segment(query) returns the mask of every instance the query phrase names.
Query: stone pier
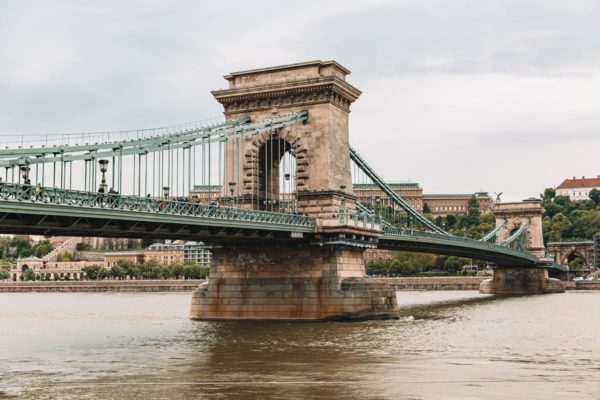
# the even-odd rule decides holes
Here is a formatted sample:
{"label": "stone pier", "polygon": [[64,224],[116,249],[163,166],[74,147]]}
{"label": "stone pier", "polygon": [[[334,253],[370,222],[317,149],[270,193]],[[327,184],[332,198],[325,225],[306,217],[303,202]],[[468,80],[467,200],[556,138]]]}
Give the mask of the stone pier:
{"label": "stone pier", "polygon": [[371,281],[365,277],[363,250],[349,247],[336,246],[286,245],[266,245],[260,246],[231,246],[214,250],[214,261],[207,284],[202,285],[193,293],[190,318],[205,320],[249,319],[299,320],[398,318],[398,309],[394,290],[385,282]]}
{"label": "stone pier", "polygon": [[565,291],[565,286],[559,279],[549,278],[547,268],[535,267],[497,267],[493,273],[493,278],[484,280],[480,286],[480,292],[487,294],[498,294],[502,295],[515,294],[515,295],[526,294],[561,293]]}

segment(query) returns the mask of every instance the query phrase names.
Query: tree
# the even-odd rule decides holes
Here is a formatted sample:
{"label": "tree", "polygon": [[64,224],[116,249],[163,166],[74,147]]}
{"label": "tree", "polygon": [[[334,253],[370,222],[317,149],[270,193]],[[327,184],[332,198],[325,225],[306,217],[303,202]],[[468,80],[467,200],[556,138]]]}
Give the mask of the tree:
{"label": "tree", "polygon": [[172,277],[173,276],[174,276],[172,267],[169,265],[162,265],[160,268],[160,277],[164,279],[167,279]]}
{"label": "tree", "polygon": [[423,213],[425,214],[432,213],[432,211],[428,204],[426,203],[424,203],[423,209]]}
{"label": "tree", "polygon": [[106,275],[106,271],[102,266],[96,265],[90,265],[92,266],[83,267],[82,269],[82,273],[83,271],[85,277],[90,280],[96,280],[105,278],[107,274]]}
{"label": "tree", "polygon": [[578,257],[579,258],[576,258],[570,262],[569,263],[569,273],[575,276],[581,276],[583,272],[583,259]]}
{"label": "tree", "polygon": [[450,275],[454,275],[461,271],[462,270],[462,266],[469,262],[461,258],[452,256],[446,259],[444,263],[444,270]]}
{"label": "tree", "polygon": [[456,226],[457,220],[455,216],[451,214],[447,214],[449,215],[446,215],[446,228],[449,229],[454,228],[452,227]]}
{"label": "tree", "polygon": [[554,188],[546,188],[543,193],[543,194],[540,195],[541,198],[544,203],[549,202],[551,202],[554,198],[556,194],[556,192]]}
{"label": "tree", "polygon": [[57,261],[60,262],[68,262],[73,261],[73,254],[72,254],[68,252],[64,252],[57,255]]}
{"label": "tree", "polygon": [[600,205],[600,190],[599,190],[595,188],[591,190],[588,195],[590,199],[596,203],[598,205]]}
{"label": "tree", "polygon": [[48,254],[49,253],[53,250],[53,246],[52,245],[49,241],[45,240],[35,244],[32,248],[32,252],[36,257],[41,258]]}
{"label": "tree", "polygon": [[118,264],[112,266],[109,273],[112,278],[120,280],[124,279],[127,275],[127,271],[122,267]]}
{"label": "tree", "polygon": [[181,264],[172,264],[171,267],[173,272],[173,276],[177,279],[180,279],[184,277],[185,270],[183,265]]}
{"label": "tree", "polygon": [[481,215],[479,203],[475,195],[473,195],[469,198],[468,202],[467,213],[467,221],[469,225],[474,225],[478,223],[479,216]]}
{"label": "tree", "polygon": [[0,269],[0,280],[3,280],[10,279],[10,272],[6,270],[2,269]]}
{"label": "tree", "polygon": [[34,271],[30,269],[26,269],[21,275],[21,279],[27,281],[31,281],[35,280],[36,277]]}

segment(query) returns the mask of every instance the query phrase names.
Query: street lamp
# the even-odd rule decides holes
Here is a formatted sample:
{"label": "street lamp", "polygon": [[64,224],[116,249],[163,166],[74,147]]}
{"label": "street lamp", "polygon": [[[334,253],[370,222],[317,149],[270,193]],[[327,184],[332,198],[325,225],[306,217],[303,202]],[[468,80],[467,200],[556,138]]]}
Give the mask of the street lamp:
{"label": "street lamp", "polygon": [[20,166],[21,175],[23,179],[24,183],[27,183],[30,170],[30,167],[26,165],[21,165],[23,166]]}
{"label": "street lamp", "polygon": [[380,202],[381,204],[381,196],[375,196],[376,208],[376,216],[378,221],[376,222],[379,222],[379,220],[381,209]]}
{"label": "street lamp", "polygon": [[231,196],[232,200],[231,200],[235,205],[235,201],[233,199],[234,192],[235,190],[236,182],[232,181],[228,183]]}
{"label": "street lamp", "polygon": [[101,186],[103,189],[106,185],[106,183],[105,174],[106,174],[109,162],[109,160],[103,159],[102,159],[98,161],[102,175],[101,182]]}
{"label": "street lamp", "polygon": [[165,186],[161,189],[163,189],[163,195],[165,199],[168,199],[169,193],[169,187],[167,186]]}

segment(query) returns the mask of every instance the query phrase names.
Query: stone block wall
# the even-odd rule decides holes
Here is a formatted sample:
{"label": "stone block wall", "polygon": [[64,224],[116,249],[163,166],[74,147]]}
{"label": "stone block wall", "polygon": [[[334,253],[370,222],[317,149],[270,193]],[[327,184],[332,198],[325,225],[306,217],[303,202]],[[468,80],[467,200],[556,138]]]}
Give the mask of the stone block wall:
{"label": "stone block wall", "polygon": [[374,282],[364,277],[364,261],[361,249],[318,247],[305,244],[301,246],[259,246],[255,248],[234,247],[215,249],[214,262],[207,284],[201,286],[193,295],[190,316],[194,319],[279,319],[290,320],[374,318],[396,318],[398,313],[394,290],[386,282]]}

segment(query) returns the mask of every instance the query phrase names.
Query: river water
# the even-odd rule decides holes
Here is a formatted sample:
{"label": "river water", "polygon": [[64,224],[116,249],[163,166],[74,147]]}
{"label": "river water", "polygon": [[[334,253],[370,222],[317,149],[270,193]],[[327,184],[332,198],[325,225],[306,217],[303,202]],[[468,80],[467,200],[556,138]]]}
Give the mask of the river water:
{"label": "river water", "polygon": [[402,311],[400,320],[384,321],[308,323],[240,322],[194,322],[187,319],[190,294],[116,294],[42,293],[0,294],[0,398],[33,399],[463,399],[600,399],[600,292],[572,292],[562,294],[501,298],[469,292],[398,292]]}

